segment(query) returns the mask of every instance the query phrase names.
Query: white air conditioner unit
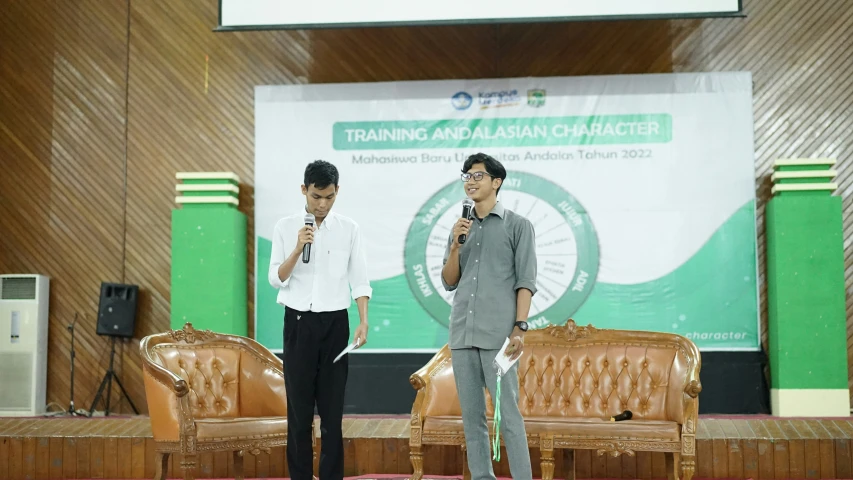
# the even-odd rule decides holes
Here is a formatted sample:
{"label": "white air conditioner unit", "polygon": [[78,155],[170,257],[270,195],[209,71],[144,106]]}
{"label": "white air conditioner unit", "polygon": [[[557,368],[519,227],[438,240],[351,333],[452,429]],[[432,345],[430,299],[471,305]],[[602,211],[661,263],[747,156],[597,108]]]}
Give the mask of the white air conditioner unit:
{"label": "white air conditioner unit", "polygon": [[41,275],[0,275],[0,416],[37,416],[43,414],[46,408],[48,315],[49,297],[49,278]]}

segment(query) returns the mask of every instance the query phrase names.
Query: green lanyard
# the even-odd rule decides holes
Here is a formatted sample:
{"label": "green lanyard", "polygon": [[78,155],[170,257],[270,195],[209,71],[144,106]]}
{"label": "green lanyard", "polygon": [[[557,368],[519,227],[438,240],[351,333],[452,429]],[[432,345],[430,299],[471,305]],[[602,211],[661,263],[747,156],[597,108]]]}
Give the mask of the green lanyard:
{"label": "green lanyard", "polygon": [[501,387],[501,373],[499,368],[497,374],[496,388],[494,397],[494,420],[493,420],[495,435],[493,441],[493,459],[496,461],[500,461],[500,424],[501,420],[500,409]]}

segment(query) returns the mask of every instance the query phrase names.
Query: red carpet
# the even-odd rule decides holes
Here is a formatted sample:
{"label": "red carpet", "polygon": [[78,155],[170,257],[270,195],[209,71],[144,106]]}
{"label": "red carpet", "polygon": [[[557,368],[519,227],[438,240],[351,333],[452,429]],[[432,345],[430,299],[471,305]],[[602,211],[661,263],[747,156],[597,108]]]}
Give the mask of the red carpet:
{"label": "red carpet", "polygon": [[[396,474],[374,474],[351,477],[345,477],[344,480],[406,480],[410,477]],[[425,475],[423,480],[461,480],[462,476],[447,476]],[[246,478],[246,480],[291,480],[288,478],[268,478],[264,479]],[[511,478],[503,477],[497,477],[497,480],[512,480]],[[694,480],[712,480],[710,479],[705,479],[694,477]],[[215,480],[213,479],[205,479],[199,478],[195,480]],[[604,480],[625,480],[623,479],[601,479]],[[736,480],[734,479],[713,479],[716,480]],[[111,480],[109,479],[99,479],[102,480]],[[537,480],[541,479],[533,479]]]}

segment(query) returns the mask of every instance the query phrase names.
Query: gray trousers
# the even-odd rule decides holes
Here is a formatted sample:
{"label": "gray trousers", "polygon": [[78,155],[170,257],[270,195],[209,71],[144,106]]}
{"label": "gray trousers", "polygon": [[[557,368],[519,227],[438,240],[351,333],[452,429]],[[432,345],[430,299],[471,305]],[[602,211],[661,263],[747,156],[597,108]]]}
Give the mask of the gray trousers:
{"label": "gray trousers", "polygon": [[[493,399],[496,388],[497,375],[492,363],[499,350],[485,350],[474,348],[452,349],[452,364],[461,410],[467,451],[468,465],[472,480],[495,480],[492,462],[491,440],[487,423],[484,387],[487,387]],[[518,367],[516,363],[501,380],[500,412],[501,416],[501,436],[506,446],[512,480],[532,480],[532,472],[526,433],[523,421],[518,405]]]}

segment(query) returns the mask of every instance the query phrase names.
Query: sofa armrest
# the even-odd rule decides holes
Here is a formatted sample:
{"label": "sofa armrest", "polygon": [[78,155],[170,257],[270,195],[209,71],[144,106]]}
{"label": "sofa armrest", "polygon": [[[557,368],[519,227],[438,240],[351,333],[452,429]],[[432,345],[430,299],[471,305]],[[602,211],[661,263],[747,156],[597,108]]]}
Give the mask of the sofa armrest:
{"label": "sofa armrest", "polygon": [[178,397],[184,397],[189,391],[186,381],[177,375],[161,366],[151,361],[144,362],[145,371],[155,380],[168,388]]}
{"label": "sofa armrest", "polygon": [[144,371],[159,383],[168,388],[179,397],[183,397],[189,392],[189,388],[186,382],[178,375],[165,368],[154,358],[153,347],[162,341],[159,337],[163,335],[156,335],[144,338],[140,343],[139,350],[142,358]]}
{"label": "sofa armrest", "polygon": [[173,393],[179,397],[182,397],[191,391],[185,380],[155,363],[146,363],[147,372],[156,380],[170,389]]}
{"label": "sofa armrest", "polygon": [[449,346],[445,345],[442,349],[437,352],[429,362],[410,376],[410,383],[417,392],[415,400],[412,407],[410,426],[411,430],[410,435],[410,447],[414,449],[420,449],[424,421],[431,404],[437,400],[431,393],[433,389],[431,386],[433,377],[444,367],[451,357]]}
{"label": "sofa armrest", "polygon": [[702,389],[700,380],[701,356],[697,346],[689,339],[683,336],[668,334],[666,339],[673,350],[668,350],[675,356],[666,362],[668,371],[665,406],[665,419],[676,422],[689,430],[695,429],[698,413],[698,396]]}
{"label": "sofa armrest", "polygon": [[696,344],[684,337],[685,349],[688,353],[688,364],[687,373],[684,386],[684,392],[689,398],[698,400],[698,395],[702,390],[702,386],[699,377],[701,366],[701,355]]}
{"label": "sofa armrest", "polygon": [[684,390],[687,395],[693,398],[698,398],[699,393],[702,391],[702,387],[701,382],[697,379],[689,380]]}
{"label": "sofa armrest", "polygon": [[432,377],[437,371],[443,367],[445,360],[450,359],[450,352],[449,348],[446,344],[442,349],[437,352],[430,361],[411,375],[409,381],[415,390],[422,390],[427,388],[430,382]]}
{"label": "sofa armrest", "polygon": [[157,441],[179,441],[181,428],[181,409],[179,404],[186,395],[188,390],[184,381],[182,393],[178,393],[175,387],[177,383],[164,381],[153,373],[157,370],[147,363],[143,367],[143,378],[153,438]]}
{"label": "sofa armrest", "polygon": [[426,416],[452,416],[461,415],[461,409],[458,398],[452,366],[450,348],[445,345],[429,362],[410,377],[410,382],[418,391],[412,411],[412,423],[423,422]]}
{"label": "sofa armrest", "polygon": [[240,407],[240,415],[246,417],[287,417],[287,410],[285,382],[282,363],[277,357],[274,362],[262,356],[257,355],[257,352],[244,350],[241,355],[241,366],[239,375]]}
{"label": "sofa armrest", "polygon": [[682,403],[683,413],[682,428],[683,444],[685,449],[682,454],[692,454],[695,450],[695,436],[698,425],[699,393],[702,391],[702,386],[699,376],[701,368],[701,354],[694,342],[684,338],[685,349],[688,353],[688,366],[685,381],[683,388]]}

